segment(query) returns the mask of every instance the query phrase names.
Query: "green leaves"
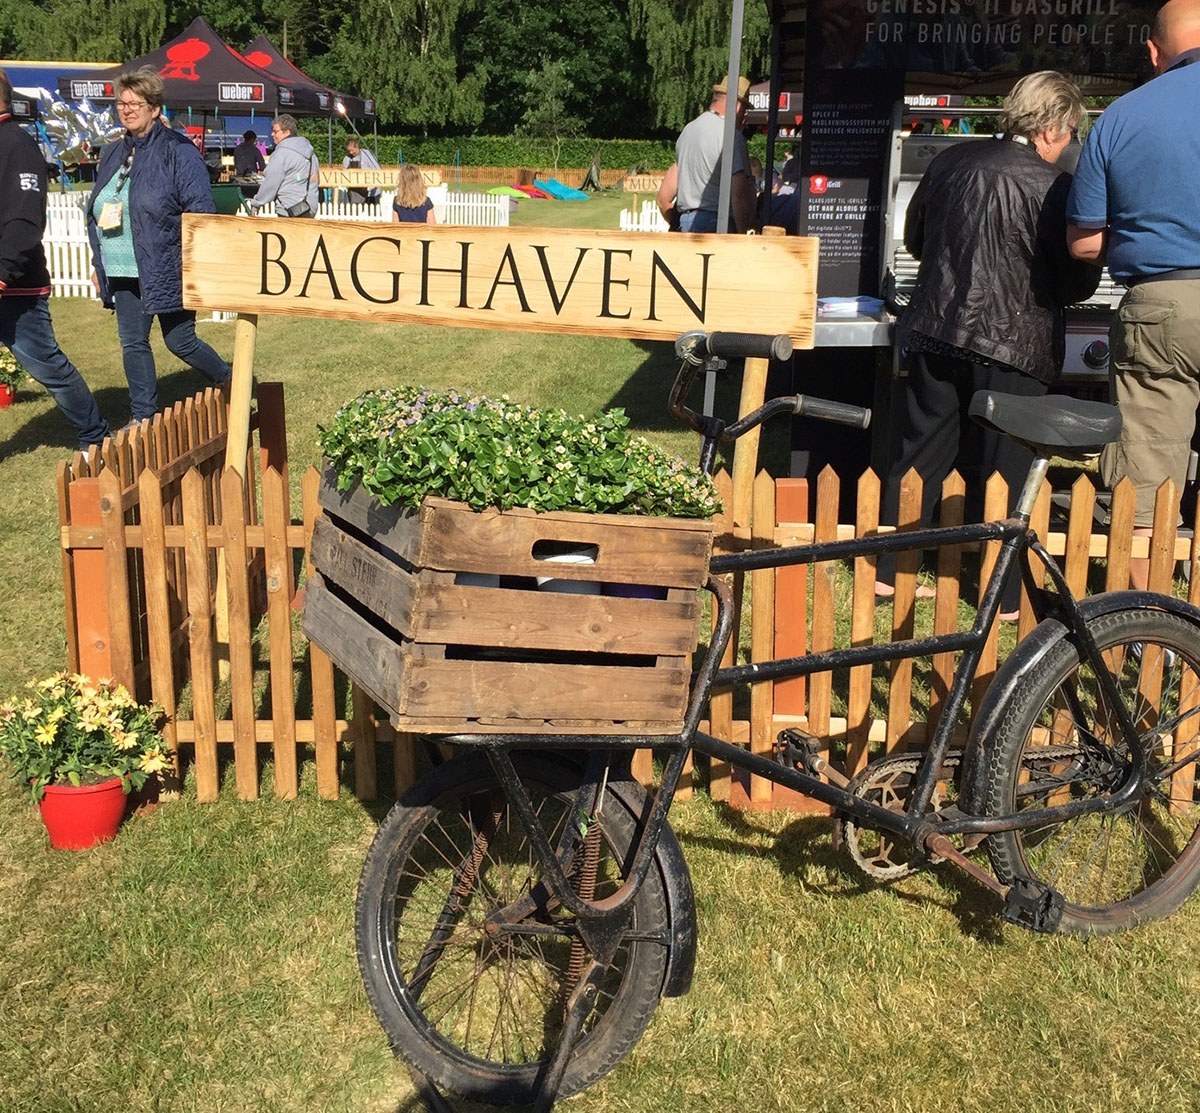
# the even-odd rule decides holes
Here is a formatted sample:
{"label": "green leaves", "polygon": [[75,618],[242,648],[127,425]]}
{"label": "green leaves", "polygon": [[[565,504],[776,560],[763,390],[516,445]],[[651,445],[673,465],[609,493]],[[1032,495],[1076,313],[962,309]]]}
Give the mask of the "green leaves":
{"label": "green leaves", "polygon": [[461,501],[476,509],[526,507],[540,511],[562,510],[704,518],[719,512],[720,503],[710,478],[629,431],[625,411],[616,409],[590,419],[479,396],[413,387],[366,392],[339,409],[329,427],[318,429],[321,446],[337,472],[339,487],[345,490],[357,480],[383,503],[416,506],[429,495]]}
{"label": "green leaves", "polygon": [[141,787],[149,775],[166,770],[171,762],[161,732],[162,710],[155,705],[139,705],[124,687],[109,679],[96,680],[66,672],[28,683],[26,696],[0,704],[0,753],[8,762],[14,779],[30,788],[34,800],[40,799],[48,783],[68,783],[74,785],[120,776],[127,791]]}

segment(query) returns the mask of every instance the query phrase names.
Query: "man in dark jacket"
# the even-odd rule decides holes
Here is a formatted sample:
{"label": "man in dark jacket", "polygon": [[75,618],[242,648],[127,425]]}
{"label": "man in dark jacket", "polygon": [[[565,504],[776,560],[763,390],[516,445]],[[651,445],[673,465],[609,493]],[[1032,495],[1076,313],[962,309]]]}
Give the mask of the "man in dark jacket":
{"label": "man in dark jacket", "polygon": [[8,75],[0,69],[0,214],[0,342],[8,347],[33,378],[47,388],[65,417],[74,425],[80,448],[102,441],[110,432],[86,383],[59,347],[53,330],[48,305],[50,282],[42,240],[46,224],[47,182],[45,162],[38,146],[10,116],[12,88]]}
{"label": "man in dark jacket", "polygon": [[[1004,102],[1000,133],[991,140],[958,143],[934,158],[910,202],[905,223],[905,245],[921,263],[912,297],[898,324],[898,342],[910,357],[902,445],[888,476],[882,508],[885,521],[896,521],[900,480],[914,467],[923,480],[922,522],[930,522],[944,480],[966,447],[981,483],[998,470],[1015,500],[1032,459],[1028,449],[968,421],[967,408],[975,391],[992,390],[1021,395],[1043,395],[1060,374],[1065,350],[1064,306],[1090,297],[1099,282],[1100,268],[1073,260],[1067,252],[1065,209],[1071,178],[1054,166],[1086,114],[1077,85],[1058,72],[1044,71],[1021,78]],[[1019,602],[1019,578],[1013,577],[1007,586],[1002,609],[1010,617]],[[880,559],[877,595],[891,595],[892,564]]]}

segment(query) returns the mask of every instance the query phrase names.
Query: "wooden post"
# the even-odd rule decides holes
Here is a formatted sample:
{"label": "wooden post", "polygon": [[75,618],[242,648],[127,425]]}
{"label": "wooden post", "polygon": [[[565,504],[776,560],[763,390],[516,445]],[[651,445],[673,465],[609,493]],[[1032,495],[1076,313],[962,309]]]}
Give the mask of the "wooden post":
{"label": "wooden post", "polygon": [[[97,678],[113,675],[105,576],[105,556],[103,548],[88,548],[70,553],[75,588],[74,615],[77,630],[78,660],[73,664],[82,674]],[[68,520],[71,527],[87,526],[99,529],[101,522],[99,479],[92,475],[70,481],[68,489]]]}
{"label": "wooden post", "polygon": [[[229,416],[224,467],[231,468],[244,478],[249,442],[250,407],[253,388],[253,371],[257,334],[257,314],[239,314],[235,324],[235,334],[229,404]],[[222,560],[217,567],[216,621],[216,640],[215,649],[219,676],[226,680],[229,675],[229,622],[225,567]]]}
{"label": "wooden post", "polygon": [[[732,471],[733,479],[733,523],[735,531],[748,529],[751,525],[752,511],[752,494],[758,463],[761,427],[748,432],[735,443]],[[765,359],[746,359],[744,369],[738,416],[741,419],[764,403],[769,361]],[[768,226],[763,229],[763,236],[785,236],[784,228]]]}

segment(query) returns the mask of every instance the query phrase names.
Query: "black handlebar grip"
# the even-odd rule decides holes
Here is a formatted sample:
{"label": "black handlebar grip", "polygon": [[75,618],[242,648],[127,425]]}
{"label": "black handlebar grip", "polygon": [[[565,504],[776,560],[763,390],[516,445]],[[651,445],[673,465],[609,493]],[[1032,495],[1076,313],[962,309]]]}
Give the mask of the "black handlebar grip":
{"label": "black handlebar grip", "polygon": [[792,339],[786,335],[768,335],[732,332],[712,332],[698,346],[697,354],[702,358],[706,356],[721,358],[757,358],[783,360],[791,356],[793,350]]}
{"label": "black handlebar grip", "polygon": [[872,414],[870,409],[854,405],[801,395],[797,399],[795,410],[797,415],[849,426],[860,429],[869,428]]}

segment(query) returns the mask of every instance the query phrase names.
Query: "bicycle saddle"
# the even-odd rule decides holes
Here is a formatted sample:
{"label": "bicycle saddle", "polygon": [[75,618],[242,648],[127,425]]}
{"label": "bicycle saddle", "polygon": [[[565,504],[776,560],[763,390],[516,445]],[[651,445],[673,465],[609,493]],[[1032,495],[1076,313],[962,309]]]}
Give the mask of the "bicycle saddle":
{"label": "bicycle saddle", "polygon": [[1117,440],[1121,432],[1122,420],[1118,409],[1110,404],[1060,397],[1027,397],[988,391],[977,391],[971,399],[968,414],[979,424],[1005,434],[1039,451],[1070,457],[1082,457],[1098,453],[1104,445]]}

